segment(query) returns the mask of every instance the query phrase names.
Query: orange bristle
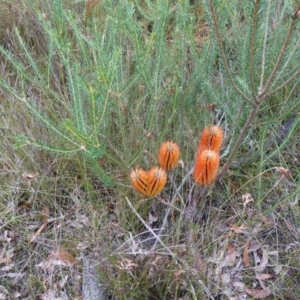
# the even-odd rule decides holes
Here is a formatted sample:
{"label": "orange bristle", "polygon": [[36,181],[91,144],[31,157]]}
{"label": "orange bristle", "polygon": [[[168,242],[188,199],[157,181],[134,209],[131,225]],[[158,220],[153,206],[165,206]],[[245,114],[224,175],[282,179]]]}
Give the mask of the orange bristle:
{"label": "orange bristle", "polygon": [[152,167],[148,172],[148,197],[153,197],[160,193],[163,189],[166,183],[167,179],[167,174],[165,170],[161,168],[157,167]]}
{"label": "orange bristle", "polygon": [[179,159],[180,153],[179,147],[178,146],[175,142],[171,141],[167,141],[162,143],[160,148],[158,157],[160,166],[167,171],[171,170],[173,168],[177,165]]}
{"label": "orange bristle", "polygon": [[195,163],[193,176],[195,181],[196,182],[201,185],[208,185],[212,184],[216,177],[218,171],[220,158],[219,157],[219,153],[211,150],[206,149],[199,154],[196,159],[196,163]]}
{"label": "orange bristle", "polygon": [[131,183],[132,185],[137,191],[146,196],[148,196],[148,185],[149,187],[148,180],[148,176],[147,172],[142,169],[137,167],[132,170],[130,174]]}
{"label": "orange bristle", "polygon": [[223,138],[223,132],[222,128],[216,125],[210,125],[205,128],[202,133],[199,143],[196,156],[197,156],[207,149],[212,150],[216,152],[219,152],[222,144]]}

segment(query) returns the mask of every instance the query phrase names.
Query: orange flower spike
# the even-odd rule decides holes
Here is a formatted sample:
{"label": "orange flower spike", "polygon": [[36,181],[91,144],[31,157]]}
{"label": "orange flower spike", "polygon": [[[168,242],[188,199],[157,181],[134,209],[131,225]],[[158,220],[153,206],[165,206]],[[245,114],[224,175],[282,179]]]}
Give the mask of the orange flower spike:
{"label": "orange flower spike", "polygon": [[216,125],[210,125],[212,126],[207,126],[203,131],[200,139],[198,147],[197,154],[198,155],[205,150],[208,149],[218,152],[219,152],[222,144],[223,138],[223,132],[222,128]]}
{"label": "orange flower spike", "polygon": [[171,170],[173,168],[177,165],[179,159],[180,153],[179,147],[178,146],[175,142],[171,141],[167,141],[162,143],[160,148],[159,151],[158,157],[160,166],[167,171]]}
{"label": "orange flower spike", "polygon": [[200,153],[196,159],[196,163],[195,163],[193,176],[195,181],[196,182],[201,185],[208,185],[212,184],[215,179],[216,178],[219,166],[220,159],[219,157],[219,153],[211,150],[205,150]]}
{"label": "orange flower spike", "polygon": [[130,176],[132,186],[133,186],[137,191],[146,196],[148,196],[148,176],[147,172],[140,168],[135,168],[131,171]]}
{"label": "orange flower spike", "polygon": [[148,172],[148,182],[149,186],[148,187],[148,195],[149,197],[153,197],[160,193],[163,189],[166,183],[167,179],[167,174],[165,170],[161,168],[157,167],[152,167]]}

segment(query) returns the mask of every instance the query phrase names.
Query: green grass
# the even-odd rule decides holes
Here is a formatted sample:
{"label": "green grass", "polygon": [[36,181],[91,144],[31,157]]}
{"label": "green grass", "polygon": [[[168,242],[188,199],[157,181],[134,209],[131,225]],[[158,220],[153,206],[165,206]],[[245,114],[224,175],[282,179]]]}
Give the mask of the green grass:
{"label": "green grass", "polygon": [[[293,23],[291,15],[297,16],[295,0],[275,4],[262,1],[247,2],[203,1],[101,1],[92,7],[82,2],[46,1],[42,4],[25,1],[9,3],[0,0],[2,28],[9,28],[0,32],[0,165],[0,277],[0,295],[18,299],[79,299],[82,293],[83,263],[86,257],[94,257],[96,269],[111,299],[224,299],[242,296],[251,299],[245,288],[272,290],[268,299],[298,299],[299,249],[299,141],[299,55],[298,19]],[[161,142],[172,138],[180,147],[183,165],[170,172],[167,185],[161,194],[154,199],[145,200],[131,188],[129,178],[130,170],[137,165],[145,169],[158,164],[157,153]],[[192,168],[199,137],[204,127],[217,122],[225,131],[220,172],[225,171],[210,189],[198,188],[188,174]],[[152,229],[163,225],[165,229],[151,252],[154,241]],[[183,212],[189,208],[188,199],[197,203],[192,221]],[[64,249],[71,257],[51,260],[51,255]],[[49,211],[45,228],[34,238],[43,223],[42,211]],[[246,242],[249,246],[250,266],[244,266]],[[271,279],[258,281],[258,274],[271,274]],[[289,40],[284,43],[290,24],[294,26]],[[285,177],[279,168],[289,169],[291,176]],[[254,200],[244,205],[247,193],[251,194]],[[160,200],[171,203],[177,210],[164,205]],[[71,268],[65,264],[74,258],[76,262]],[[265,264],[258,272],[256,264]]]}

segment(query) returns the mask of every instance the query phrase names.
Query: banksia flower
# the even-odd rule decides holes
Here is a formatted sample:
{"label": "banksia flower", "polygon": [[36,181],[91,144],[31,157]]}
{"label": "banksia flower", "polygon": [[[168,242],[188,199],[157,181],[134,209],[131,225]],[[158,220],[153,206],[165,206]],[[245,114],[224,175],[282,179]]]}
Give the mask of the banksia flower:
{"label": "banksia flower", "polygon": [[131,171],[130,176],[132,186],[137,190],[137,191],[146,196],[148,196],[148,173],[142,169],[140,168],[135,168]]}
{"label": "banksia flower", "polygon": [[161,168],[157,167],[152,167],[148,172],[148,197],[153,197],[160,193],[163,189],[166,183],[167,179],[167,174],[165,170]]}
{"label": "banksia flower", "polygon": [[162,143],[160,148],[159,151],[158,157],[160,166],[167,171],[171,170],[173,168],[177,165],[179,159],[180,151],[178,146],[175,142],[171,141],[167,141]]}
{"label": "banksia flower", "polygon": [[194,167],[194,171],[193,176],[196,183],[203,185],[208,185],[212,184],[216,177],[219,166],[219,160],[220,160],[218,152],[206,149],[197,155],[196,162]]}
{"label": "banksia flower", "polygon": [[213,125],[206,127],[203,131],[200,139],[196,156],[197,156],[207,149],[214,151],[219,152],[222,144],[223,138],[223,132],[222,128],[216,125]]}

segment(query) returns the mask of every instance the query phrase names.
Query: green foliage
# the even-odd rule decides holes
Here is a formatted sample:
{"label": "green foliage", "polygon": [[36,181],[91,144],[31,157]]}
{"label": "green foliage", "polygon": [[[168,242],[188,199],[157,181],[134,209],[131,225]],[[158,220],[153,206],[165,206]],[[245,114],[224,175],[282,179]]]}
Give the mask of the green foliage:
{"label": "green foliage", "polygon": [[[34,46],[28,44],[16,28],[15,35],[22,56],[15,54],[1,46],[1,52],[9,64],[8,70],[18,74],[20,79],[17,87],[10,85],[8,76],[0,81],[3,87],[26,107],[47,130],[44,140],[29,136],[23,144],[18,143],[17,147],[30,145],[62,154],[71,155],[75,153],[81,153],[91,161],[94,169],[97,159],[107,159],[107,168],[127,166],[143,159],[141,155],[148,145],[147,133],[153,133],[156,140],[160,140],[167,135],[177,139],[180,135],[177,131],[179,118],[186,118],[185,111],[190,107],[186,104],[193,101],[194,91],[187,101],[180,101],[190,76],[188,68],[187,51],[191,48],[196,56],[195,47],[192,43],[194,21],[187,0],[178,5],[177,14],[169,1],[139,5],[124,1],[115,7],[109,2],[104,2],[100,9],[105,18],[89,20],[87,28],[74,12],[65,8],[63,2],[57,0],[52,3],[49,14],[36,11],[46,42],[47,53],[36,53]],[[108,185],[108,176],[101,178]],[[98,166],[100,174],[105,174]],[[142,26],[145,18],[147,25]]]}

